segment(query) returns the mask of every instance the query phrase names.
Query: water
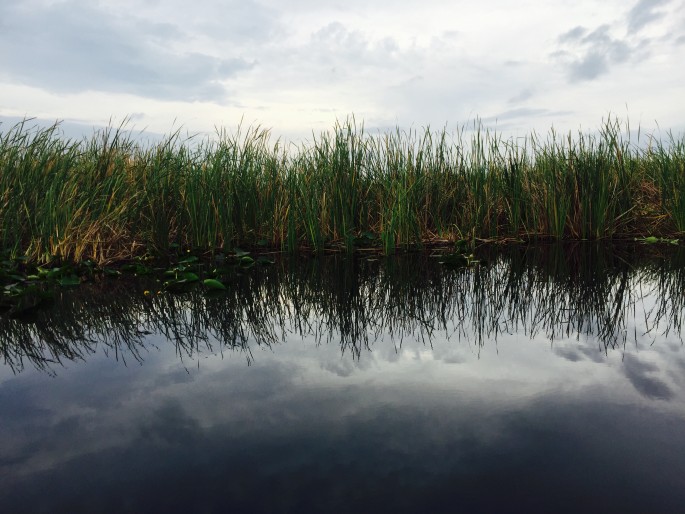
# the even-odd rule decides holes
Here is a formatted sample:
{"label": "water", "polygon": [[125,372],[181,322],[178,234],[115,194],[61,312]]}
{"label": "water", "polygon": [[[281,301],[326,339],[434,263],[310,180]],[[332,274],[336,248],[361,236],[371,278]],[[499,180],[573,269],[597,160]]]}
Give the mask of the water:
{"label": "water", "polygon": [[108,280],[62,293],[54,305],[31,320],[0,320],[0,503],[3,512],[190,512],[481,511],[485,512],[566,511],[679,512],[685,504],[685,360],[681,323],[685,308],[685,255],[648,247],[619,248],[550,246],[485,255],[488,265],[473,269],[447,270],[433,258],[415,255],[384,259],[303,258],[237,274],[226,295],[208,298],[199,291],[183,295],[156,294],[155,283]]}

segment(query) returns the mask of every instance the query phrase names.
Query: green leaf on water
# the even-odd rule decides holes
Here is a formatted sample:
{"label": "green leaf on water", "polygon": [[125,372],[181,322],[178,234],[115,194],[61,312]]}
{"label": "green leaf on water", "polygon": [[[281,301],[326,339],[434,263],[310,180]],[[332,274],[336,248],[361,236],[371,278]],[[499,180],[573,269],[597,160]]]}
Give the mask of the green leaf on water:
{"label": "green leaf on water", "polygon": [[181,282],[177,281],[168,281],[164,283],[164,289],[171,292],[182,292],[186,290],[186,283],[182,281]]}
{"label": "green leaf on water", "polygon": [[447,267],[455,268],[467,267],[485,263],[483,261],[479,260],[472,254],[467,254],[459,252],[455,253],[444,255],[439,256],[439,262]]}
{"label": "green leaf on water", "polygon": [[140,264],[138,264],[136,268],[136,274],[139,275],[147,275],[152,273],[152,269],[147,266]]}
{"label": "green leaf on water", "polygon": [[194,282],[199,280],[199,276],[197,274],[190,272],[179,273],[179,279],[184,280],[189,283]]}
{"label": "green leaf on water", "polygon": [[680,242],[678,239],[661,238],[654,236],[647,236],[649,237],[637,238],[635,240],[645,244],[666,243],[676,245]]}
{"label": "green leaf on water", "polygon": [[23,286],[17,283],[13,283],[15,284],[11,284],[4,286],[4,294],[9,295],[18,295],[23,293],[25,289]]}
{"label": "green leaf on water", "polygon": [[469,247],[469,243],[466,239],[461,239],[455,242],[455,250],[459,253],[465,253],[467,252]]}
{"label": "green leaf on water", "polygon": [[70,274],[59,279],[59,284],[62,286],[76,286],[80,285],[80,280],[78,276],[71,274]]}
{"label": "green leaf on water", "polygon": [[49,279],[57,279],[63,276],[65,272],[64,268],[56,267],[48,271],[46,278]]}
{"label": "green leaf on water", "polygon": [[189,290],[191,285],[192,285],[191,281],[184,279],[178,280],[170,280],[166,281],[163,285],[165,290],[172,292],[185,292]]}
{"label": "green leaf on water", "polygon": [[248,256],[250,252],[248,252],[239,248],[236,248],[234,251],[236,257],[238,258],[242,258]]}
{"label": "green leaf on water", "polygon": [[442,264],[449,266],[455,266],[459,267],[464,266],[468,266],[469,260],[467,256],[462,253],[454,253],[441,256],[439,262]]}
{"label": "green leaf on water", "polygon": [[197,256],[189,256],[179,260],[179,264],[189,264],[197,262],[199,260]]}
{"label": "green leaf on water", "polygon": [[121,266],[121,270],[125,272],[132,272],[138,275],[146,275],[151,273],[151,269],[145,265],[138,263],[132,263]]}
{"label": "green leaf on water", "polygon": [[204,285],[211,290],[226,290],[226,287],[223,283],[218,280],[214,279],[205,279],[203,282]]}

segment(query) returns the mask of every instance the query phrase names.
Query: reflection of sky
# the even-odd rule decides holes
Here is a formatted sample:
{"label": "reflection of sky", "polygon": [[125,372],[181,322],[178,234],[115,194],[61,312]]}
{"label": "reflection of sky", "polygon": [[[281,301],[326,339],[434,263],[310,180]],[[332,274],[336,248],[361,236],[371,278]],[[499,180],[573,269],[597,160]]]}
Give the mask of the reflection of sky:
{"label": "reflection of sky", "polygon": [[638,341],[609,352],[592,337],[571,335],[551,342],[542,335],[505,334],[479,348],[437,332],[429,345],[405,338],[399,346],[386,336],[356,359],[332,341],[318,345],[313,336],[294,336],[270,348],[253,346],[250,366],[244,353],[205,354],[181,361],[173,345],[153,334],[142,365],[131,358],[125,364],[99,352],[86,362],[70,362],[53,377],[30,369],[16,376],[0,368],[0,502],[11,511],[121,512],[146,510],[211,512],[234,508],[238,511],[421,510],[459,506],[466,510],[582,510],[586,508],[633,511],[673,510],[685,500],[685,380],[685,356],[677,333],[639,338],[645,330],[638,312],[629,330],[638,333]]}

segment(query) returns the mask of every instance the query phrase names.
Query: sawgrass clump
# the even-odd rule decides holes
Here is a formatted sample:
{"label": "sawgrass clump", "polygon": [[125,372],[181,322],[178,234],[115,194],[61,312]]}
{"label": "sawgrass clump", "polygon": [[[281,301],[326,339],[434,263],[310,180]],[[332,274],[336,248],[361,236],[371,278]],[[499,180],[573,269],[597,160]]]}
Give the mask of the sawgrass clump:
{"label": "sawgrass clump", "polygon": [[648,136],[641,145],[633,144],[619,120],[607,120],[597,133],[536,135],[510,141],[478,125],[452,134],[428,129],[369,134],[352,118],[299,146],[287,146],[270,138],[269,131],[258,127],[234,132],[218,131],[215,139],[183,139],[177,131],[158,143],[139,144],[123,129],[110,128],[96,133],[90,139],[70,140],[61,137],[58,125],[48,128],[31,127],[27,121],[0,132],[0,243],[2,249],[37,262],[56,260],[109,262],[147,253],[162,254],[176,247],[215,251],[257,245],[292,251],[303,249],[318,251],[333,247],[352,251],[360,246],[376,246],[390,254],[398,248],[475,238],[497,240],[634,238],[647,236],[676,237],[685,231],[685,140],[669,135],[665,142]]}

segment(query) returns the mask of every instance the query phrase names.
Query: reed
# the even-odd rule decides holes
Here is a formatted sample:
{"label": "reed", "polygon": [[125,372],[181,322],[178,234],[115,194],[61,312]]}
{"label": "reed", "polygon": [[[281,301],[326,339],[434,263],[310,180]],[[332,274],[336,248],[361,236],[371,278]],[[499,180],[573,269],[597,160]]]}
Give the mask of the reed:
{"label": "reed", "polygon": [[340,248],[350,252],[360,245],[378,245],[385,253],[428,243],[473,239],[597,239],[651,236],[676,238],[685,231],[685,139],[669,134],[665,142],[651,136],[643,146],[630,142],[628,126],[609,118],[596,133],[531,135],[521,140],[506,140],[477,123],[454,133],[429,129],[370,134],[352,117],[303,145],[290,147],[271,140],[269,131],[256,127],[230,134],[221,129],[213,139],[183,139],[177,131],[158,143],[145,145],[132,141],[123,127],[109,128],[81,141],[61,138],[58,125],[38,129],[26,121],[0,132],[0,245],[13,254],[35,261],[91,259],[103,263],[147,253],[162,254],[179,247],[215,251],[259,244],[285,250]]}

